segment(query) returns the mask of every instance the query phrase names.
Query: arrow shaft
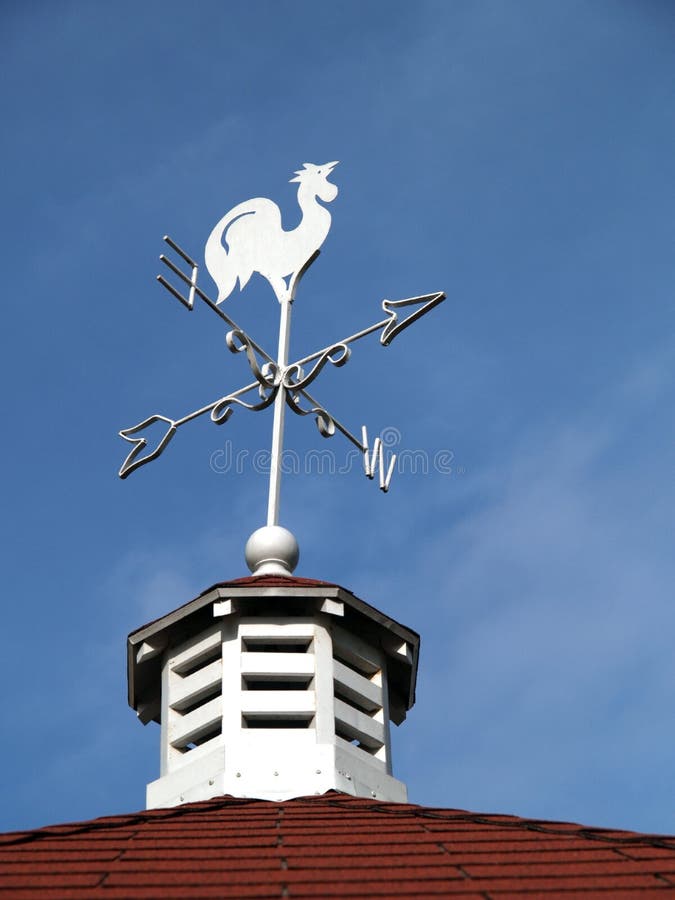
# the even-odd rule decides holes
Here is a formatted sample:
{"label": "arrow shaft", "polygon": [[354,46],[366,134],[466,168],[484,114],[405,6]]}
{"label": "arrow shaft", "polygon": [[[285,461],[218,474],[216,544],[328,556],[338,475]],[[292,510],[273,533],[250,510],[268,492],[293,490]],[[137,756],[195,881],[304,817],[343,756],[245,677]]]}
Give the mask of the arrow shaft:
{"label": "arrow shaft", "polygon": [[176,428],[202,415],[211,411],[225,400],[230,399],[235,399],[260,386],[259,381],[255,381],[205,406],[187,414],[174,422]]}
{"label": "arrow shaft", "polygon": [[304,410],[296,404],[291,403],[291,409],[300,415],[325,413],[331,420],[337,430],[341,432],[361,453],[365,448],[361,441],[345,426],[338,420],[318,401],[314,398],[305,390],[297,392],[310,402],[312,408],[308,410]]}
{"label": "arrow shaft", "polygon": [[273,358],[262,348],[230,317],[195,284],[195,293],[222,319],[234,330],[243,333],[252,347],[268,362],[274,362]]}
{"label": "arrow shaft", "polygon": [[347,345],[361,339],[366,336],[385,327],[390,321],[390,316],[346,338],[336,342],[293,363],[294,366],[302,366],[318,358],[336,346],[342,344]]}

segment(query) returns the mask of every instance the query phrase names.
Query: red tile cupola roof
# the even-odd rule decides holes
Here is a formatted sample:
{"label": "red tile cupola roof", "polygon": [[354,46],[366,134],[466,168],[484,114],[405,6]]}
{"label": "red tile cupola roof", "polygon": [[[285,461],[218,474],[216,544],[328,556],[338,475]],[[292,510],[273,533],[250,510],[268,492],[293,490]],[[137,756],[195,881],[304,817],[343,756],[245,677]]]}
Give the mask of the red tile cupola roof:
{"label": "red tile cupola roof", "polygon": [[254,575],[242,577],[217,584],[212,587],[219,587],[253,585],[261,587],[303,587],[312,586],[321,587],[330,586],[335,587],[335,584],[327,581],[294,576],[295,575],[262,574],[264,575]]}
{"label": "red tile cupola roof", "polygon": [[331,792],[323,796],[271,803],[230,797],[0,836],[0,894],[24,900],[93,900],[237,898],[400,898],[457,897],[466,900],[513,900],[524,897],[565,900],[579,897],[618,900],[675,895],[675,838],[591,828],[571,824],[381,802]]}

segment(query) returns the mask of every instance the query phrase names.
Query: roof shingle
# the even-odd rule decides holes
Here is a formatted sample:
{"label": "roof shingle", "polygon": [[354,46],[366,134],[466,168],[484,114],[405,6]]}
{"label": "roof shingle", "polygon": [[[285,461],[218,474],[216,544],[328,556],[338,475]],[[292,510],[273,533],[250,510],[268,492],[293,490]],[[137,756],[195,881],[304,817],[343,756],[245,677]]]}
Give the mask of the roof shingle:
{"label": "roof shingle", "polygon": [[579,825],[381,802],[332,793],[284,802],[268,802],[225,797],[163,810],[152,810],[0,836],[0,893],[25,900],[90,900],[124,898],[255,898],[348,897],[415,898],[446,896],[480,900],[504,900],[525,896],[547,898],[597,897],[635,900],[648,894],[675,897],[675,838],[584,827]]}

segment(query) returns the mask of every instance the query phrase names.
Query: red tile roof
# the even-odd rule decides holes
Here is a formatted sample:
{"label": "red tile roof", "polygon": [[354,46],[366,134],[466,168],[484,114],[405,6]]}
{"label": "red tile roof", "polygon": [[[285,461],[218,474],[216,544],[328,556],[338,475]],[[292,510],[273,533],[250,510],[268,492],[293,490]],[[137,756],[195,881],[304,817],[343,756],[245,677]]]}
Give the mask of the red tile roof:
{"label": "red tile roof", "polygon": [[254,585],[262,587],[276,587],[280,586],[287,587],[318,586],[322,587],[329,586],[337,586],[329,582],[315,579],[293,576],[295,575],[263,575],[247,576],[232,580],[217,583],[202,593],[206,593],[218,587]]}
{"label": "red tile roof", "polygon": [[579,825],[373,801],[332,793],[279,803],[225,797],[164,810],[154,810],[0,836],[0,894],[23,900],[95,900],[233,898],[398,898],[457,897],[466,900],[508,900],[525,897],[566,900],[577,897],[617,900],[639,900],[646,896],[675,896],[675,838],[583,827]]}

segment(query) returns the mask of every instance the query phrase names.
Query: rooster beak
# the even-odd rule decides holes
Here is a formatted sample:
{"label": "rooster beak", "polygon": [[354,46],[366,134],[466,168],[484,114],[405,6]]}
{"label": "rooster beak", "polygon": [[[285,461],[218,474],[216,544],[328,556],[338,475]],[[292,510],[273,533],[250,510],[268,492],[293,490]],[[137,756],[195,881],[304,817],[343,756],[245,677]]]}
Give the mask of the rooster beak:
{"label": "rooster beak", "polygon": [[330,173],[339,163],[339,161],[334,161],[329,163],[325,164],[324,168],[328,170],[327,174],[331,174]]}

